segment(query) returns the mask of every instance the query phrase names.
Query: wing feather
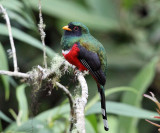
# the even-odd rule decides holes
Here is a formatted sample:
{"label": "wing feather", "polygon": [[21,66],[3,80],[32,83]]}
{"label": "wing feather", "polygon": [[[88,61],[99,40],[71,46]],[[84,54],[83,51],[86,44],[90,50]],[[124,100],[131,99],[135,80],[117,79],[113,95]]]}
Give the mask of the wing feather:
{"label": "wing feather", "polygon": [[104,85],[105,85],[106,79],[105,75],[101,68],[101,63],[98,55],[96,55],[98,54],[91,51],[89,51],[78,43],[77,42],[78,47],[80,51],[79,50],[78,58],[80,61],[89,71],[99,84]]}

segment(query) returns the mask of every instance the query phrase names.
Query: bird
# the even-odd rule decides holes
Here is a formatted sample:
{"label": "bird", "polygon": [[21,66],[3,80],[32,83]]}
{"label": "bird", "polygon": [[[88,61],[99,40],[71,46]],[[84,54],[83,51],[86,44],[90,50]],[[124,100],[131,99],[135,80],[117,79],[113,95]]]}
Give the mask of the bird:
{"label": "bird", "polygon": [[96,82],[97,84],[98,91],[100,95],[101,103],[101,109],[104,126],[104,128],[107,132],[109,130],[107,118],[106,108],[105,99],[104,88],[106,81],[107,65],[107,61],[106,52],[102,44],[90,34],[89,29],[83,24],[79,22],[70,22],[70,23],[62,28],[64,30],[64,34],[62,36],[61,41],[62,53],[65,59],[71,64],[75,66],[81,71],[89,71],[89,72]]}

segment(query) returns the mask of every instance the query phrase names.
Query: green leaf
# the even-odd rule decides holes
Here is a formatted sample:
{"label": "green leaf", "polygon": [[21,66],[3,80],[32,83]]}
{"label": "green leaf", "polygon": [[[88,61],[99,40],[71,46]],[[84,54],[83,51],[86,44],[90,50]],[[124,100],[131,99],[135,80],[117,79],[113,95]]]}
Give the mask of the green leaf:
{"label": "green leaf", "polygon": [[[21,2],[17,0],[7,0],[5,1],[1,1],[0,3],[3,5],[7,12],[10,19],[15,19],[15,21],[16,21],[25,27],[26,27],[33,30],[39,30],[35,28],[37,27],[36,26],[34,22],[33,15],[31,9],[32,8],[28,6],[29,4],[28,2],[26,5],[26,1]],[[11,3],[13,4],[10,4]]]}
{"label": "green leaf", "polygon": [[[138,107],[142,106],[141,105],[141,102],[143,98],[143,95],[149,86],[152,82],[155,75],[155,69],[158,59],[159,58],[154,58],[151,62],[142,69],[133,80],[130,85],[130,86],[135,88],[138,92],[137,94],[133,94],[133,93],[126,92],[123,96],[122,102],[125,103]],[[132,133],[136,132],[134,128],[133,128],[138,122],[138,120],[133,118],[120,117],[120,127],[122,131],[123,129],[123,133]]]}
{"label": "green leaf", "polygon": [[[28,44],[41,50],[43,50],[43,44],[42,46],[41,42],[29,35],[24,32],[23,32],[20,30],[13,27],[12,28],[13,37],[17,39],[18,39],[18,40]],[[6,25],[2,24],[0,24],[0,30],[1,28],[0,33],[0,35],[3,35],[8,36],[8,31]],[[46,53],[49,55],[47,56],[53,57],[56,53],[50,48],[46,46]]]}
{"label": "green leaf", "polygon": [[[0,0],[0,5],[1,3],[4,7],[4,8],[12,10],[19,12],[20,12],[22,7],[23,7],[22,3],[17,0],[2,0],[1,2]],[[12,4],[11,5],[11,3],[12,3]]]}
{"label": "green leaf", "polygon": [[[152,116],[158,115],[157,114],[157,112],[154,112],[143,109],[138,108],[127,104],[115,102],[107,101],[109,102],[106,102],[107,113],[115,114],[117,115],[121,115],[129,117],[133,117],[147,119],[158,120],[151,117]],[[86,112],[86,115],[95,114],[97,113],[98,114],[100,113],[101,115],[101,111],[100,102],[99,102],[95,104]]]}
{"label": "green leaf", "polygon": [[[93,12],[90,10],[88,10],[79,4],[74,1],[70,1],[56,0],[47,0],[47,2],[43,1],[41,2],[43,6],[42,10],[43,12],[44,13],[53,17],[55,17],[68,21],[68,22],[75,21],[75,20],[83,23],[87,25],[92,28],[96,29],[105,30],[114,29],[118,27],[118,21],[112,18],[110,18],[106,16],[105,17],[97,13]],[[30,1],[32,7],[36,10],[38,10],[37,3],[38,5],[38,0],[29,0],[29,3]],[[97,24],[97,20],[99,20],[98,22]]]}
{"label": "green leaf", "polygon": [[[0,44],[0,70],[8,70],[8,63],[6,54],[1,43]],[[5,94],[5,98],[8,99],[9,99],[9,93],[10,95],[9,86],[9,77],[5,75],[0,75],[0,77],[2,80],[3,86],[4,84]]]}
{"label": "green leaf", "polygon": [[115,93],[123,91],[130,92],[137,94],[139,92],[134,89],[136,88],[121,86],[123,87],[118,87],[112,88],[108,90],[105,91],[105,96],[108,96]]}
{"label": "green leaf", "polygon": [[89,115],[86,117],[87,119],[90,123],[96,132],[97,132],[97,126],[98,122],[97,124],[97,119],[94,113],[93,115]]}
{"label": "green leaf", "polygon": [[117,6],[113,1],[109,0],[98,0],[100,1],[94,0],[87,0],[86,3],[88,4],[89,8],[91,11],[95,12],[95,14],[98,14],[107,18],[117,19],[118,17],[118,12],[117,8],[118,10]]}
{"label": "green leaf", "polygon": [[86,118],[85,120],[86,132],[87,133],[96,133],[96,131],[95,130],[90,122],[90,120],[89,122]]}
{"label": "green leaf", "polygon": [[[25,132],[23,133],[33,132],[34,130],[34,133],[38,133],[38,131],[43,130],[44,124],[43,122],[33,119],[32,119],[30,120],[29,120],[21,125],[21,126],[16,129],[16,132]],[[42,127],[42,129],[39,128]]]}
{"label": "green leaf", "polygon": [[19,133],[14,131],[17,129],[18,125],[17,126],[16,122],[12,122],[9,126],[6,127],[4,131],[5,133],[9,133],[13,132],[14,133]]}
{"label": "green leaf", "polygon": [[36,119],[29,119],[29,120],[25,122],[21,125],[19,126],[14,123],[13,123],[8,127],[7,128],[6,130],[5,128],[5,133],[31,133],[31,132],[34,133],[62,133],[66,131],[65,128],[65,126],[63,122],[61,121],[60,120],[55,122],[53,126],[50,127],[48,124],[50,124],[46,121],[43,121],[43,122]]}
{"label": "green leaf", "polygon": [[[58,133],[58,132],[62,133],[66,132],[69,127],[67,128],[66,129],[65,121],[63,118],[63,122],[60,120],[56,120],[54,123],[52,127],[49,127],[53,129],[51,130],[50,128],[50,133]],[[66,119],[69,120],[69,117]],[[42,132],[40,132],[40,133],[44,133]],[[49,133],[49,132],[48,131],[48,133]],[[39,132],[38,132],[38,133],[39,133]]]}
{"label": "green leaf", "polygon": [[122,0],[122,5],[126,8],[130,8],[134,6],[137,1],[138,0]]}
{"label": "green leaf", "polygon": [[64,122],[65,121],[61,122],[62,116],[66,116],[66,114],[68,114],[67,118],[69,118],[70,108],[69,104],[63,104],[65,105],[60,105],[54,108],[43,112],[39,114],[34,118],[27,121],[23,123],[22,124],[22,125],[17,127],[17,125],[13,125],[12,127],[7,128],[6,132],[7,131],[9,131],[13,130],[17,133],[18,132],[24,132],[28,133],[29,132],[34,131],[34,133],[46,133],[44,132],[50,133],[54,132],[56,133],[60,132],[64,132],[64,127],[65,129]]}
{"label": "green leaf", "polygon": [[39,133],[39,131],[43,130],[44,126],[45,128],[46,123],[33,119],[31,119],[25,122],[21,125],[18,126],[14,121],[10,126],[9,126],[5,129],[5,133],[12,133],[10,132],[15,133],[29,133],[30,132]]}
{"label": "green leaf", "polygon": [[9,111],[12,116],[15,120],[17,120],[17,116],[16,112],[12,109],[10,107]]}
{"label": "green leaf", "polygon": [[41,113],[37,116],[36,117],[37,120],[42,120],[40,121],[48,120],[52,118],[53,119],[57,118],[58,115],[58,117],[63,115],[67,113],[69,114],[70,110],[70,108],[69,104],[65,104],[54,108]]}
{"label": "green leaf", "polygon": [[27,28],[32,29],[33,27],[31,24],[26,21],[23,17],[16,13],[12,11],[8,11],[7,13],[8,13],[10,19],[12,19],[16,21],[23,26]]}
{"label": "green leaf", "polygon": [[[130,87],[114,87],[116,88],[106,89],[105,92],[105,96],[108,96],[115,93],[123,91],[129,91],[133,93],[137,93],[137,92],[134,88]],[[90,99],[90,103],[89,101],[85,109],[86,111],[90,108],[98,101],[100,97],[99,98],[99,94],[96,94],[92,99],[91,101]]]}
{"label": "green leaf", "polygon": [[0,119],[1,119],[9,123],[11,123],[13,121],[1,111],[0,112]]}
{"label": "green leaf", "polygon": [[27,99],[25,93],[25,89],[26,85],[25,84],[21,84],[23,85],[18,86],[16,90],[16,94],[19,106],[19,115],[21,112],[21,116],[19,117],[21,117],[20,121],[23,122],[27,120],[28,118],[28,106]]}

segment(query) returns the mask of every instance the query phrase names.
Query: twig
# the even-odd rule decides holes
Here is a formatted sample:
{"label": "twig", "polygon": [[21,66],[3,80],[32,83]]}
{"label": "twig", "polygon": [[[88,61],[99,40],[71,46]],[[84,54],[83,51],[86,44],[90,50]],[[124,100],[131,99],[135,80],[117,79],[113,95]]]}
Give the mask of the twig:
{"label": "twig", "polygon": [[155,126],[160,128],[160,125],[149,120],[146,119],[144,120]]}
{"label": "twig", "polygon": [[68,90],[69,89],[67,89],[61,84],[57,82],[56,83],[56,84],[59,88],[63,90],[67,96],[69,100],[71,111],[70,110],[71,118],[70,122],[71,121],[70,127],[70,131],[72,131],[73,125],[75,121],[75,113],[74,102],[73,98],[71,94]]}
{"label": "twig", "polygon": [[17,62],[16,51],[13,38],[11,28],[10,21],[8,15],[6,11],[3,7],[4,6],[0,5],[0,12],[2,12],[4,16],[5,21],[6,19],[7,28],[8,26],[9,37],[11,45],[12,53],[13,57],[14,71],[14,72],[18,72]]}
{"label": "twig", "polygon": [[86,133],[85,126],[85,117],[84,113],[86,104],[87,103],[88,95],[88,87],[85,79],[82,73],[80,72],[78,72],[77,77],[78,75],[78,80],[80,84],[82,91],[81,97],[79,97],[75,99],[76,109],[76,120],[77,118],[76,128],[78,129],[79,133]]}
{"label": "twig", "polygon": [[41,37],[41,39],[43,46],[43,50],[44,64],[45,68],[47,68],[47,61],[46,50],[45,41],[45,37],[46,35],[44,31],[45,27],[44,23],[43,22],[42,12],[41,7],[41,0],[39,0],[39,17],[40,21],[38,25]]}
{"label": "twig", "polygon": [[57,82],[56,83],[56,84],[59,88],[63,90],[69,99],[70,105],[70,106],[73,110],[74,101],[71,94],[68,90],[69,89],[65,89],[67,88],[65,87],[61,84]]}
{"label": "twig", "polygon": [[0,70],[0,75],[5,75],[18,77],[23,78],[29,78],[29,74],[18,72],[13,72],[2,70]]}

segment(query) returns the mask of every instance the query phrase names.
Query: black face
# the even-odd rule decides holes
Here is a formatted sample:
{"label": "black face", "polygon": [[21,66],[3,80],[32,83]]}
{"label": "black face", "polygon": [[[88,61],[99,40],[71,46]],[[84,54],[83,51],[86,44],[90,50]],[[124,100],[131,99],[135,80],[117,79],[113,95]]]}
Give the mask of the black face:
{"label": "black face", "polygon": [[76,26],[71,23],[68,24],[69,28],[73,31],[69,31],[65,30],[64,35],[78,36],[81,36],[82,35],[81,28],[80,26]]}

